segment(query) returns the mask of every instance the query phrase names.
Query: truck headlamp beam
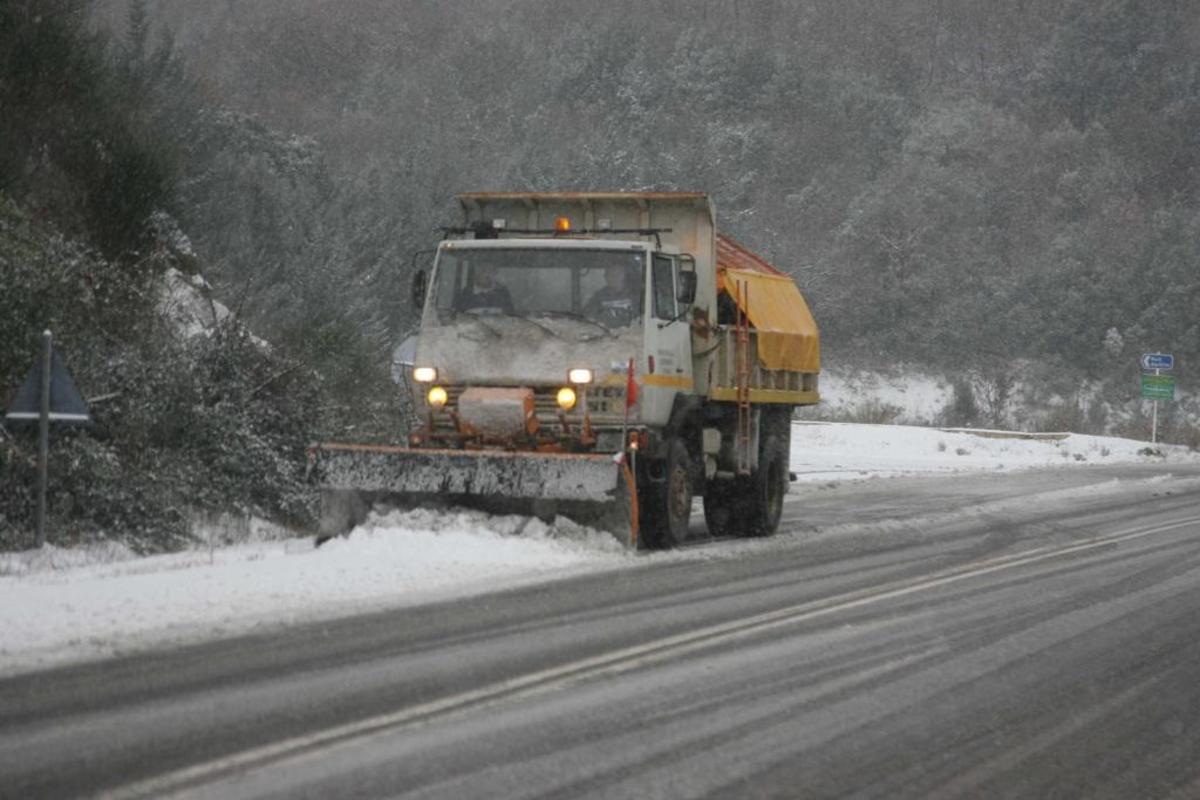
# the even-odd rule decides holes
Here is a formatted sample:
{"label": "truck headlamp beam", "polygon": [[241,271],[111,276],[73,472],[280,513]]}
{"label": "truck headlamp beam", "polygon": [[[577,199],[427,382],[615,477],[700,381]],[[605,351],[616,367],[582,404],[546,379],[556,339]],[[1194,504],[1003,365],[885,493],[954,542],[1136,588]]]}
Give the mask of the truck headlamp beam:
{"label": "truck headlamp beam", "polygon": [[440,409],[445,406],[448,401],[448,394],[445,388],[438,386],[430,388],[427,397],[428,404],[435,409]]}
{"label": "truck headlamp beam", "polygon": [[568,376],[569,383],[577,385],[584,385],[589,384],[593,381],[594,375],[592,369],[582,368],[569,369]]}
{"label": "truck headlamp beam", "polygon": [[576,404],[577,400],[577,396],[574,390],[570,387],[563,387],[557,392],[556,400],[560,408],[564,411],[570,411]]}

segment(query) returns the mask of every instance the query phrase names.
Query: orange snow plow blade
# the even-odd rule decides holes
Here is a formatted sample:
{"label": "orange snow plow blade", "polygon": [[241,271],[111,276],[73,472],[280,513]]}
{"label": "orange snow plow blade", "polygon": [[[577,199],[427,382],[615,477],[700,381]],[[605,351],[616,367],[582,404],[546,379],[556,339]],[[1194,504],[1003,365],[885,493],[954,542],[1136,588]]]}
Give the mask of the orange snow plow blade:
{"label": "orange snow plow blade", "polygon": [[627,465],[612,455],[474,450],[424,449],[395,446],[326,443],[308,449],[310,473],[321,490],[321,515],[319,535],[322,539],[344,534],[363,521],[375,503],[400,508],[461,506],[491,513],[535,515],[546,520],[560,514],[584,525],[608,531],[628,547],[638,547],[638,510],[633,476]]}

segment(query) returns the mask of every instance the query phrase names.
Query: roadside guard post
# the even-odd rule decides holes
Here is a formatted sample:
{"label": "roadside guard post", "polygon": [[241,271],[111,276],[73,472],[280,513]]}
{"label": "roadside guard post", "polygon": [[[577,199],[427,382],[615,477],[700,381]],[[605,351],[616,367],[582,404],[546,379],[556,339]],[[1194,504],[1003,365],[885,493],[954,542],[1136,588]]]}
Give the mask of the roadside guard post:
{"label": "roadside guard post", "polygon": [[1140,364],[1143,371],[1141,377],[1141,397],[1153,400],[1152,423],[1152,444],[1157,442],[1157,413],[1159,400],[1174,400],[1175,376],[1162,373],[1174,371],[1175,362],[1173,354],[1155,353],[1141,355]]}
{"label": "roadside guard post", "polygon": [[43,348],[41,358],[35,361],[33,367],[11,403],[6,415],[6,421],[18,423],[38,423],[38,489],[36,527],[36,544],[39,549],[45,545],[46,500],[48,477],[49,423],[86,424],[92,422],[87,406],[54,348],[51,331],[43,332]]}

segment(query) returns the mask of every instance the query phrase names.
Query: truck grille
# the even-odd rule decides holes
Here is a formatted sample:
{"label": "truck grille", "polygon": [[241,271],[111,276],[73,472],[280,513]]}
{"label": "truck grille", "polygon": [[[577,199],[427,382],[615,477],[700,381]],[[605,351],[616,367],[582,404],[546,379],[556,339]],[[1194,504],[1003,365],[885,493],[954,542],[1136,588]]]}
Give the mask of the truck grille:
{"label": "truck grille", "polygon": [[[624,416],[625,386],[592,386],[587,389],[587,399],[592,425],[620,424]],[[535,414],[542,426],[553,426],[559,423],[559,410],[557,402],[557,393],[561,386],[533,386]],[[457,411],[459,399],[467,387],[460,385],[443,385],[449,398],[445,409]],[[434,415],[435,429],[439,432],[451,432],[455,429],[449,415],[443,412]],[[582,409],[578,406],[566,416],[570,422],[582,421]]]}

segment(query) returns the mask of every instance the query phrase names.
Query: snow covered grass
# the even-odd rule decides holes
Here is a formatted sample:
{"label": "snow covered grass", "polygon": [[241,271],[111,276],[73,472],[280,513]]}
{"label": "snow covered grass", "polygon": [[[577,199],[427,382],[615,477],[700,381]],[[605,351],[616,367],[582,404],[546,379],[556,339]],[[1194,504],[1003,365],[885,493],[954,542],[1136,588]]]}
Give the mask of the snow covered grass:
{"label": "snow covered grass", "polygon": [[927,424],[935,420],[951,399],[953,390],[949,382],[937,376],[911,369],[890,376],[879,372],[847,370],[824,370],[820,376],[821,404],[817,409],[821,414],[852,415],[860,411],[865,403],[895,409],[897,422]]}
{"label": "snow covered grass", "polygon": [[1027,434],[982,430],[970,431],[901,426],[811,422],[793,424],[791,467],[800,481],[819,481],[835,477],[843,479],[918,473],[949,473],[986,470],[1011,470],[1044,467],[1131,463],[1200,463],[1200,454],[1181,446],[1155,445],[1128,439],[1063,433],[1051,434]]}
{"label": "snow covered grass", "polygon": [[[641,558],[625,551],[608,535],[561,520],[550,526],[535,519],[468,512],[380,511],[349,535],[314,549],[312,539],[280,538],[281,530],[253,523],[231,533],[229,520],[210,520],[208,542],[234,542],[223,546],[203,544],[187,552],[141,558],[116,544],[71,551],[49,547],[42,551],[0,555],[0,673],[11,673],[71,661],[100,658],[130,651],[274,628],[284,624],[341,616],[358,611],[397,608],[473,595],[582,573],[634,567],[674,559],[734,557],[742,550],[734,546]],[[795,423],[791,466],[802,482],[1056,466],[1071,468],[1120,463],[1200,463],[1200,455],[1180,447],[1160,446],[1161,455],[1145,456],[1146,443],[1122,439],[1061,434],[1046,438],[1014,438],[1003,432],[964,432],[912,427],[830,423]]]}
{"label": "snow covered grass", "polygon": [[37,554],[8,554],[0,562],[0,672],[9,672],[71,660],[101,657],[139,648],[253,631],[260,627],[465,596],[629,563],[635,558],[610,536],[562,520],[550,525],[523,517],[493,517],[477,512],[440,513],[416,510],[376,514],[349,535],[315,549],[311,538],[261,542],[142,558],[128,558],[129,553],[96,552],[73,554],[51,548]]}

